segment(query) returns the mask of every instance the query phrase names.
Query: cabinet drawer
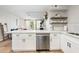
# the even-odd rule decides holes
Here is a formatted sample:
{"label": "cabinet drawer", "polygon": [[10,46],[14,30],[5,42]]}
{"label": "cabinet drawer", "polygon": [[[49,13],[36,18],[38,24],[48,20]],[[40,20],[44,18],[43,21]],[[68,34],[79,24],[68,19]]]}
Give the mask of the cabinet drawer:
{"label": "cabinet drawer", "polygon": [[25,39],[35,39],[36,35],[34,34],[27,34],[27,38]]}
{"label": "cabinet drawer", "polygon": [[27,35],[25,34],[12,34],[12,37],[19,38],[17,39],[22,38],[26,38]]}
{"label": "cabinet drawer", "polygon": [[35,36],[35,34],[14,34],[11,36],[16,37],[19,39],[20,38],[21,39],[25,39],[34,38]]}

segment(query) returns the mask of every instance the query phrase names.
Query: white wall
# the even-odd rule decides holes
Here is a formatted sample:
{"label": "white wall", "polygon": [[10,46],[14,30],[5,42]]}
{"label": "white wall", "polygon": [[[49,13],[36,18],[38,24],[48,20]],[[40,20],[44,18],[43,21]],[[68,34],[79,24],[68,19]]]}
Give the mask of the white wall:
{"label": "white wall", "polygon": [[[0,10],[0,24],[1,22],[4,26],[4,23],[7,23],[8,27],[8,31],[9,31],[13,28],[14,28],[18,27],[16,25],[16,19],[21,20],[23,20],[18,17],[6,11],[2,10]],[[22,24],[22,21],[19,23]]]}
{"label": "white wall", "polygon": [[68,31],[70,32],[79,33],[79,6],[75,5],[76,6],[70,6],[68,13]]}

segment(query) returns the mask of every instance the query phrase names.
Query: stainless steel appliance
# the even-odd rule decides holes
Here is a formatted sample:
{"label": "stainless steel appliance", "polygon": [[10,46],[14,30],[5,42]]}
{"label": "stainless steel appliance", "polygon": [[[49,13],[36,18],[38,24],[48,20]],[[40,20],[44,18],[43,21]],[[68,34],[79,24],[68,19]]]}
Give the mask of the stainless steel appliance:
{"label": "stainless steel appliance", "polygon": [[49,34],[47,33],[40,33],[36,34],[36,47],[37,51],[48,51],[50,47],[50,42],[49,44],[50,40],[49,42],[50,38],[49,40]]}

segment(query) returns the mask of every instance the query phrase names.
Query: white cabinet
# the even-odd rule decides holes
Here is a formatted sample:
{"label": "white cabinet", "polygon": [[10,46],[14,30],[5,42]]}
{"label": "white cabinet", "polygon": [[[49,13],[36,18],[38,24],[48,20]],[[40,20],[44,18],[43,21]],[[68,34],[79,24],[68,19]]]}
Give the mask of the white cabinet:
{"label": "white cabinet", "polygon": [[64,34],[61,34],[61,48],[63,52],[66,52],[67,50],[67,42],[66,38]]}
{"label": "white cabinet", "polygon": [[72,42],[72,53],[79,53],[79,44],[75,43]]}
{"label": "white cabinet", "polygon": [[79,44],[78,44],[73,41],[67,40],[67,51],[65,52],[70,53],[79,53]]}
{"label": "white cabinet", "polygon": [[22,40],[27,39],[23,37],[22,39],[22,36],[24,35],[18,34],[12,34],[12,50],[25,50],[26,46],[25,48],[26,43]]}
{"label": "white cabinet", "polygon": [[[64,52],[65,53],[79,53],[79,43],[76,43],[77,38],[72,37],[67,35],[62,34],[61,37],[62,37],[61,40],[61,48]],[[75,40],[75,41],[74,42],[74,40]]]}
{"label": "white cabinet", "polygon": [[62,37],[61,40],[61,49],[62,49],[64,53],[71,53],[73,49],[71,48],[73,48],[72,44],[73,45],[72,41],[69,41],[73,39],[72,38],[66,35],[62,34],[61,37]]}
{"label": "white cabinet", "polygon": [[50,36],[50,50],[55,50],[60,49],[60,33],[51,33]]}
{"label": "white cabinet", "polygon": [[36,50],[36,35],[34,34],[27,34],[26,41],[26,50],[33,50],[31,51]]}
{"label": "white cabinet", "polygon": [[34,34],[12,34],[12,49],[18,51],[22,51],[33,50],[31,51],[36,50],[36,35]]}

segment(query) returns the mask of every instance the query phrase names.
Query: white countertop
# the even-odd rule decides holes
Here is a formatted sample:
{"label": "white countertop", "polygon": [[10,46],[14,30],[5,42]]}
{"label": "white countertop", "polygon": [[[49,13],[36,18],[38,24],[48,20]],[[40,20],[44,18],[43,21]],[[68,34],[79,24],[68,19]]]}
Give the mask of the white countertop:
{"label": "white countertop", "polygon": [[14,34],[21,33],[19,34],[24,33],[56,33],[54,32],[59,33],[63,33],[61,34],[66,35],[73,38],[74,39],[70,39],[70,40],[79,44],[79,36],[78,36],[71,34],[67,33],[69,32],[61,31],[54,31],[42,30],[19,30],[15,31],[10,31],[5,33],[10,33]]}
{"label": "white countertop", "polygon": [[67,33],[69,32],[61,31],[54,31],[42,30],[18,30],[14,31],[10,31],[5,33],[13,33],[11,34],[16,33],[55,33],[55,32],[64,34],[70,36],[74,38],[79,39],[79,36],[78,36],[71,34]]}
{"label": "white countertop", "polygon": [[19,30],[15,31],[10,31],[5,33],[47,33],[58,32],[64,32],[62,31],[54,31],[42,30]]}
{"label": "white countertop", "polygon": [[79,44],[79,36],[71,34],[68,33],[68,32],[64,32],[61,34],[66,35],[67,35],[69,39],[67,39],[77,44]]}
{"label": "white countertop", "polygon": [[75,38],[79,39],[79,36],[71,34],[70,34],[67,32],[61,32],[64,34],[72,37]]}

